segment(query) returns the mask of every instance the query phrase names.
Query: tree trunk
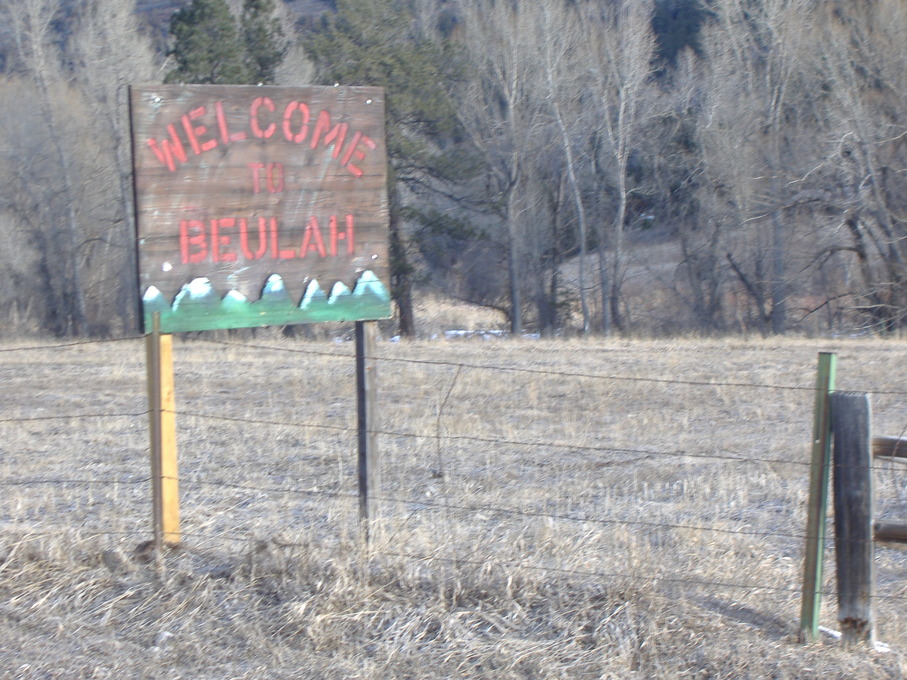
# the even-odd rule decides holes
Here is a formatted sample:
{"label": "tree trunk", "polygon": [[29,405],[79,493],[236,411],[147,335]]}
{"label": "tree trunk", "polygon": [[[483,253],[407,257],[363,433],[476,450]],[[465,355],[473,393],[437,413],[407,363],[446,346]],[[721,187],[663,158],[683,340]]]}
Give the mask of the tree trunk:
{"label": "tree trunk", "polygon": [[520,272],[519,261],[520,253],[516,215],[516,183],[512,182],[508,190],[507,205],[508,259],[509,291],[511,313],[510,318],[511,334],[517,336],[523,333],[522,304],[522,298],[520,288]]}
{"label": "tree trunk", "polygon": [[771,292],[772,306],[771,317],[772,333],[777,335],[786,333],[787,300],[786,269],[784,253],[783,220],[779,210],[774,210],[772,217],[772,279]]}
{"label": "tree trunk", "polygon": [[608,336],[611,334],[611,318],[609,310],[611,294],[607,263],[607,256],[605,248],[605,238],[604,229],[602,226],[598,247],[598,259],[599,279],[601,303],[601,330],[603,335]]}
{"label": "tree trunk", "polygon": [[[568,178],[577,213],[577,223],[579,234],[579,279],[578,283],[584,334],[589,334],[591,330],[590,316],[586,293],[586,271],[587,226],[585,209],[575,171],[575,165],[573,149],[561,112],[559,105],[556,100],[553,106],[564,152]],[[554,87],[552,75],[549,68],[549,86],[552,92]]]}
{"label": "tree trunk", "polygon": [[412,267],[409,262],[400,218],[401,206],[395,171],[391,163],[388,163],[389,242],[391,292],[397,307],[399,332],[402,337],[415,338],[415,322],[412,298]]}

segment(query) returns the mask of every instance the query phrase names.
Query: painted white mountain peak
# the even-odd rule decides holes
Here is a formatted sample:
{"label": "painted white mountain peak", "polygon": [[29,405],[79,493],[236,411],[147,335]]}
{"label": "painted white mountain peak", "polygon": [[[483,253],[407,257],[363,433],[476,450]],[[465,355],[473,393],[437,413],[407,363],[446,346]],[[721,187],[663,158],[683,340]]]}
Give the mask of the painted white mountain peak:
{"label": "painted white mountain peak", "polygon": [[371,295],[375,295],[383,299],[389,299],[389,295],[385,286],[371,270],[365,270],[356,283],[353,292],[353,296]]}
{"label": "painted white mountain peak", "polygon": [[221,308],[227,313],[238,313],[247,309],[250,303],[246,297],[240,291],[232,290],[226,294],[221,302]]}
{"label": "painted white mountain peak", "polygon": [[278,274],[273,274],[269,276],[261,293],[260,302],[265,302],[271,304],[283,304],[292,305],[290,298],[282,277]]}
{"label": "painted white mountain peak", "polygon": [[191,282],[184,284],[174,300],[173,305],[173,310],[177,311],[181,305],[190,304],[202,304],[219,303],[220,299],[207,277],[194,278]]}
{"label": "painted white mountain peak", "polygon": [[147,304],[151,302],[157,302],[160,300],[164,300],[163,296],[160,290],[156,287],[152,285],[148,287],[143,296],[143,303]]}
{"label": "painted white mountain peak", "polygon": [[325,303],[327,300],[327,296],[321,288],[317,280],[318,279],[313,279],[308,285],[300,304],[300,309],[305,309],[314,304]]}
{"label": "painted white mountain peak", "polygon": [[339,299],[350,295],[350,289],[343,283],[338,281],[333,286],[328,300],[328,304],[336,304]]}

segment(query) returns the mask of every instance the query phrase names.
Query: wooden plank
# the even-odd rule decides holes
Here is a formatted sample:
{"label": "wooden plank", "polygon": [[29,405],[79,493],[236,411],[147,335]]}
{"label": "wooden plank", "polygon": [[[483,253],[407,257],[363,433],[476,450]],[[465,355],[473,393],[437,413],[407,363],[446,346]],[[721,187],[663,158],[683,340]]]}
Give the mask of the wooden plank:
{"label": "wooden plank", "polygon": [[835,543],[837,562],[838,618],[844,644],[850,646],[858,642],[874,643],[874,625],[873,602],[875,575],[873,529],[873,490],[871,464],[871,409],[868,395],[857,393],[836,393],[831,396],[831,407],[834,448],[834,483]]}
{"label": "wooden plank", "polygon": [[883,436],[877,436],[872,439],[872,453],[874,457],[882,457],[907,458],[907,438]]}
{"label": "wooden plank", "polygon": [[[212,305],[222,325],[202,325],[198,328],[223,328],[262,325],[258,317],[237,316],[231,307],[236,299],[253,303],[263,298],[273,277],[280,277],[281,295],[298,307],[313,280],[328,293],[338,283],[351,289],[366,271],[389,289],[387,170],[383,89],[372,87],[264,87],[233,85],[152,85],[130,87],[140,294],[145,302],[146,326],[151,311],[174,306],[177,296],[192,281],[204,282],[218,302],[231,295],[226,309]],[[345,319],[383,319],[390,314],[388,303]],[[162,331],[185,330],[167,314],[162,315]],[[273,318],[264,304],[264,323],[286,321]]]}
{"label": "wooden plank", "polygon": [[804,561],[803,595],[801,605],[800,642],[814,641],[818,638],[821,598],[831,456],[831,433],[829,407],[829,397],[834,388],[836,368],[836,354],[824,352],[819,354],[814,408],[813,437],[807,516],[806,541]]}
{"label": "wooden plank", "polygon": [[380,491],[380,477],[376,435],[377,425],[376,420],[377,412],[376,407],[377,391],[375,359],[375,339],[377,331],[377,323],[372,321],[358,321],[355,326],[358,429],[358,457],[359,513],[366,541],[370,538],[371,530],[378,516],[378,495]]}

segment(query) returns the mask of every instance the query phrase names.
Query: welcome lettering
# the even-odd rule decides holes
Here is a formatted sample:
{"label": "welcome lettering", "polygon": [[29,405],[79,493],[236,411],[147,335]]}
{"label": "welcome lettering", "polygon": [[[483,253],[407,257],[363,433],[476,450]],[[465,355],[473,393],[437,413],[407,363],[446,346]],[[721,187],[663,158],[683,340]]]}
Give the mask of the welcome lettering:
{"label": "welcome lettering", "polygon": [[362,166],[370,153],[377,148],[376,142],[361,131],[350,129],[349,123],[335,121],[328,109],[323,109],[314,114],[307,103],[295,99],[278,105],[271,97],[259,96],[250,101],[240,126],[232,130],[223,101],[194,108],[166,126],[167,136],[161,139],[149,138],[144,142],[158,162],[172,173],[189,161],[190,156],[199,157],[226,146],[258,140],[273,140],[281,143],[302,146],[312,151],[322,148],[348,172],[355,177],[363,176]]}

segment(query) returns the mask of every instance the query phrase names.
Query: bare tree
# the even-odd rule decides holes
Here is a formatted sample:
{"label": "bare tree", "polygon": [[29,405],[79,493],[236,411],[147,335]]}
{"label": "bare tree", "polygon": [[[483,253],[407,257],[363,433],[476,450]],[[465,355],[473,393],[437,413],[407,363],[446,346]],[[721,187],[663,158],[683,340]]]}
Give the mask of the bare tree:
{"label": "bare tree", "polygon": [[907,163],[907,75],[902,67],[907,54],[902,31],[907,22],[907,6],[894,0],[858,4],[830,2],[820,10],[821,29],[816,39],[814,67],[827,85],[828,96],[823,99],[827,139],[825,163],[816,171],[833,193],[831,203],[840,217],[841,245],[829,245],[827,253],[842,250],[851,254],[855,272],[853,291],[858,309],[867,317],[875,330],[891,330],[907,324],[907,195],[902,179]]}
{"label": "bare tree", "polygon": [[792,276],[789,271],[797,236],[793,216],[785,211],[800,188],[797,179],[811,163],[811,151],[802,141],[809,129],[812,87],[804,65],[815,5],[807,0],[764,0],[755,4],[744,0],[727,0],[716,7],[716,21],[703,40],[708,57],[706,124],[701,134],[710,201],[723,201],[724,210],[712,205],[736,234],[735,244],[727,254],[728,264],[754,305],[759,322],[772,333],[783,333],[788,327],[788,305]]}
{"label": "bare tree", "polygon": [[[564,161],[563,166],[567,186],[576,216],[578,255],[578,289],[584,334],[592,331],[591,313],[589,308],[586,269],[589,240],[587,212],[581,185],[583,170],[580,148],[588,152],[589,144],[583,144],[578,132],[588,125],[583,99],[583,52],[581,48],[580,14],[561,0],[550,0],[535,4],[534,28],[541,55],[544,99],[555,122],[559,144]],[[587,158],[585,168],[592,168]]]}
{"label": "bare tree", "polygon": [[682,324],[684,313],[691,314],[690,322],[695,328],[709,332],[725,329],[724,309],[725,269],[723,265],[726,221],[721,217],[722,199],[700,189],[706,179],[701,154],[715,151],[699,137],[704,127],[702,100],[703,69],[700,59],[688,48],[678,55],[669,86],[665,90],[665,103],[662,114],[652,133],[661,136],[658,153],[653,155],[653,191],[657,197],[655,211],[659,219],[671,225],[678,241],[680,260],[671,278],[662,282],[679,300],[681,307],[673,314],[666,314]]}
{"label": "bare tree", "polygon": [[539,122],[539,103],[530,90],[539,80],[536,37],[531,13],[512,0],[463,0],[462,9],[464,24],[464,41],[471,65],[470,75],[459,94],[461,123],[486,162],[493,205],[504,226],[507,254],[511,330],[515,335],[523,331],[522,270],[524,235],[521,220],[521,193],[525,186],[527,157],[532,154],[531,129]]}
{"label": "bare tree", "polygon": [[115,309],[128,328],[134,327],[136,309],[133,191],[128,111],[128,85],[152,81],[156,75],[154,67],[155,60],[151,44],[140,32],[136,16],[136,0],[83,0],[78,16],[78,26],[71,47],[75,80],[94,113],[90,121],[94,138],[107,139],[98,159],[101,186],[112,188],[103,198],[106,205],[90,234],[94,265],[91,272],[92,284],[98,291],[94,298],[109,310]]}
{"label": "bare tree", "polygon": [[[70,94],[62,77],[54,26],[62,11],[61,0],[3,0],[0,9],[12,31],[16,50],[16,71],[33,84],[36,95],[33,121],[37,129],[42,129],[52,154],[55,176],[46,178],[43,184],[45,213],[49,223],[34,225],[33,241],[36,247],[45,251],[43,256],[49,270],[40,272],[39,277],[54,277],[55,284],[46,283],[46,328],[57,335],[83,335],[88,329],[82,270],[79,249],[83,236],[79,221],[73,158],[67,147],[65,128],[70,119],[65,97]],[[37,191],[40,185],[33,184],[30,190]]]}
{"label": "bare tree", "polygon": [[[564,159],[564,168],[569,189],[576,214],[578,251],[578,287],[582,320],[583,334],[591,333],[591,315],[588,301],[586,268],[587,264],[588,230],[587,212],[580,180],[582,162],[578,155],[592,153],[588,139],[578,141],[577,128],[583,129],[591,123],[584,114],[588,102],[584,102],[585,84],[584,63],[587,56],[582,48],[581,15],[561,0],[538,2],[535,28],[541,47],[544,82],[546,89],[545,101],[549,103],[550,113],[554,119]],[[591,168],[591,163],[587,162],[584,167]]]}
{"label": "bare tree", "polygon": [[[0,123],[9,142],[2,165],[6,190],[3,205],[7,216],[27,237],[29,253],[10,263],[13,270],[24,260],[30,262],[29,271],[16,277],[20,297],[30,296],[29,313],[39,317],[39,327],[58,335],[104,334],[134,329],[136,302],[131,167],[126,87],[130,83],[154,79],[152,50],[137,25],[135,0],[81,0],[72,3],[59,0],[0,0],[0,10],[8,21],[15,48],[10,70],[4,75],[7,86],[21,90],[15,102],[0,108]],[[27,102],[31,115],[24,130],[22,112]]]}
{"label": "bare tree", "polygon": [[[598,102],[600,114],[598,132],[601,142],[598,146],[597,166],[607,182],[614,187],[616,204],[610,226],[599,220],[599,269],[601,285],[604,333],[609,333],[613,324],[620,330],[624,325],[622,310],[622,287],[626,272],[625,235],[629,200],[635,188],[629,174],[630,157],[640,145],[642,131],[648,118],[655,115],[654,106],[646,105],[651,99],[656,42],[651,25],[653,5],[648,1],[621,0],[613,3],[586,2],[583,7],[583,43],[592,49],[590,86]],[[606,245],[610,255],[606,263]]]}

